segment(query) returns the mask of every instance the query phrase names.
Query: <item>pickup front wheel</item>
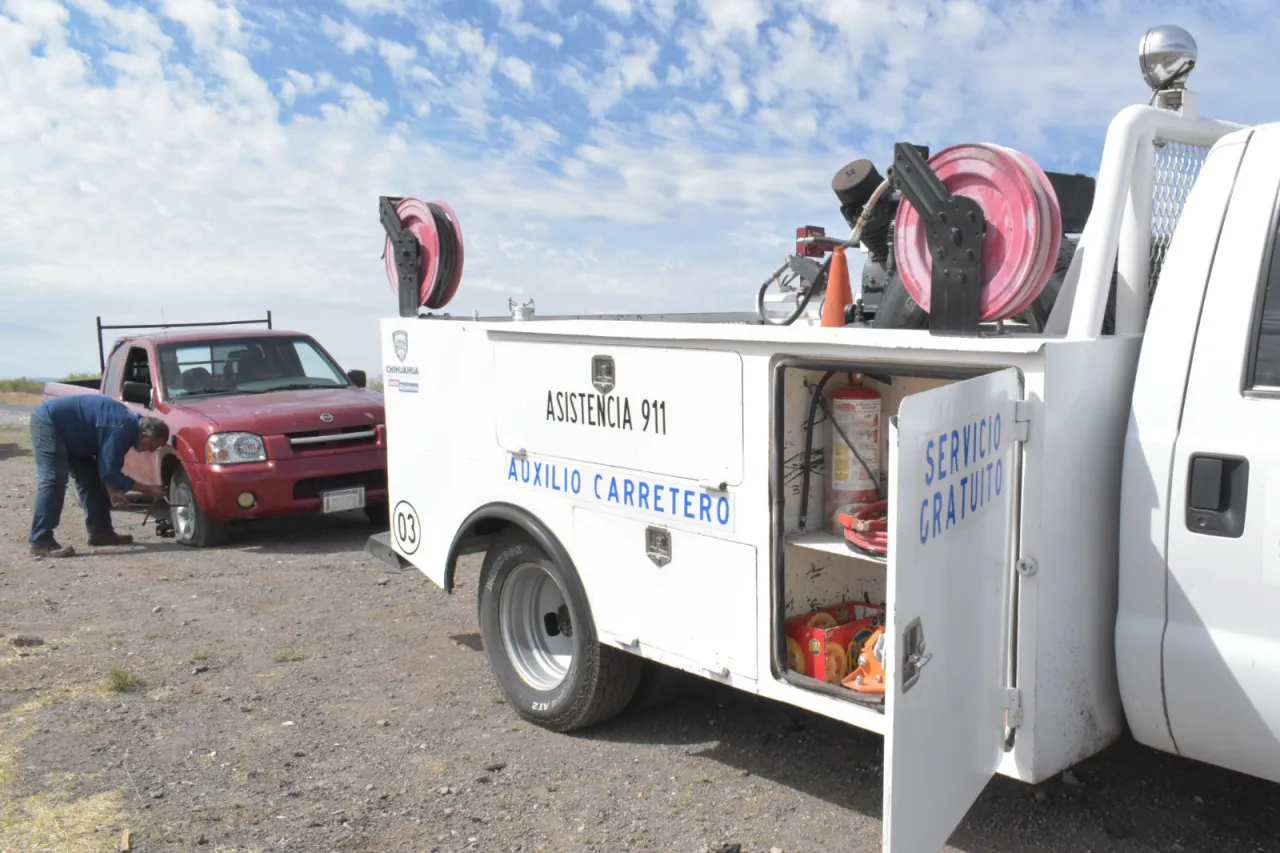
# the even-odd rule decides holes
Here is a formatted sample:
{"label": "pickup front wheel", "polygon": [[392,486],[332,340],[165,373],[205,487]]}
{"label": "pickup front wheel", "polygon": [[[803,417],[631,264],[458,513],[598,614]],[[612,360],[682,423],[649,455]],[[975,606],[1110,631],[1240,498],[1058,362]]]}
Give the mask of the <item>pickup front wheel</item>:
{"label": "pickup front wheel", "polygon": [[225,539],[225,527],[209,518],[199,506],[189,478],[183,467],[179,466],[169,481],[170,520],[174,530],[174,535],[176,543],[192,547],[202,548],[221,544]]}

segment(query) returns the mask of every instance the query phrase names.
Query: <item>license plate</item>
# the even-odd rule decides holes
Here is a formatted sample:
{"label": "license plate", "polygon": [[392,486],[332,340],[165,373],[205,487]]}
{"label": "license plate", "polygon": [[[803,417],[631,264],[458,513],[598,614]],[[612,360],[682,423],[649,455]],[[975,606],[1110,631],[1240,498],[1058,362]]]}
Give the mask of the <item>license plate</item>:
{"label": "license plate", "polygon": [[348,489],[334,490],[322,493],[323,509],[324,513],[340,512],[363,508],[366,503],[365,487],[356,487]]}

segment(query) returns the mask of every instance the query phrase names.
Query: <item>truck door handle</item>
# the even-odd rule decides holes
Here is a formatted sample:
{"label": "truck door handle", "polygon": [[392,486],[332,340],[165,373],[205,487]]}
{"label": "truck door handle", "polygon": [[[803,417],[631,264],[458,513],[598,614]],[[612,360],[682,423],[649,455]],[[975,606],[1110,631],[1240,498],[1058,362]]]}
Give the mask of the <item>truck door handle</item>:
{"label": "truck door handle", "polygon": [[1205,535],[1238,538],[1243,534],[1248,487],[1248,460],[1242,457],[1207,454],[1193,454],[1189,460],[1186,511],[1186,524],[1189,530]]}

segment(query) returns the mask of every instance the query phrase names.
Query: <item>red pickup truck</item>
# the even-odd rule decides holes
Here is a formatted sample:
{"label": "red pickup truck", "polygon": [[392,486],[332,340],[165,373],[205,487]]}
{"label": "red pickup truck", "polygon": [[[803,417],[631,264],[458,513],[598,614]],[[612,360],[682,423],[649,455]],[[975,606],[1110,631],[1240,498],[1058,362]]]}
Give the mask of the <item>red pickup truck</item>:
{"label": "red pickup truck", "polygon": [[161,418],[170,427],[171,443],[156,454],[128,453],[124,472],[139,481],[166,484],[170,496],[168,518],[161,517],[157,530],[185,545],[202,547],[223,543],[233,522],[283,515],[363,509],[370,521],[384,528],[388,525],[385,415],[383,395],[368,388],[364,371],[346,371],[310,336],[290,331],[211,331],[206,329],[122,337],[113,344],[100,380],[45,385],[45,397],[101,392],[125,403],[131,410]]}

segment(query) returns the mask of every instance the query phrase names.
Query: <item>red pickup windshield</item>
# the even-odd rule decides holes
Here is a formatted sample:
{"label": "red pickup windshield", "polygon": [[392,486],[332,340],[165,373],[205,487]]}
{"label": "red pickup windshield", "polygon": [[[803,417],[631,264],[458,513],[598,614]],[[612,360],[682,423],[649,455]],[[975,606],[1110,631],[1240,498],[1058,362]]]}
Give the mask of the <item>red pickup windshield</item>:
{"label": "red pickup windshield", "polygon": [[284,389],[348,387],[350,383],[338,366],[307,337],[245,337],[241,338],[157,345],[161,380],[168,400],[201,396],[261,393]]}

